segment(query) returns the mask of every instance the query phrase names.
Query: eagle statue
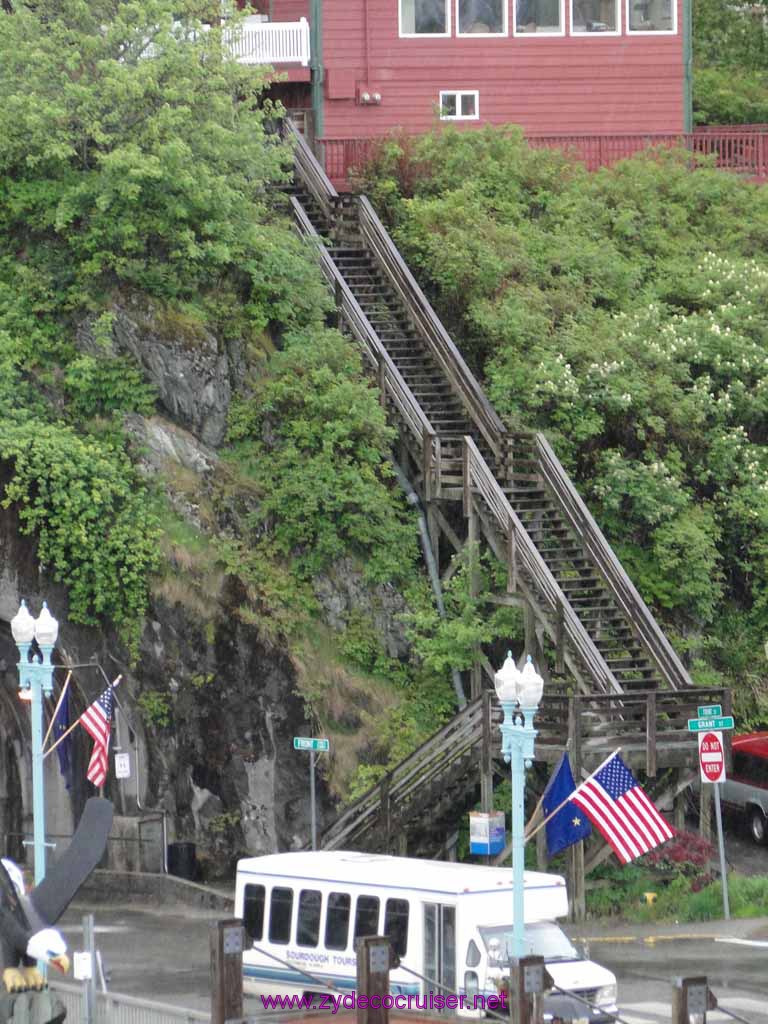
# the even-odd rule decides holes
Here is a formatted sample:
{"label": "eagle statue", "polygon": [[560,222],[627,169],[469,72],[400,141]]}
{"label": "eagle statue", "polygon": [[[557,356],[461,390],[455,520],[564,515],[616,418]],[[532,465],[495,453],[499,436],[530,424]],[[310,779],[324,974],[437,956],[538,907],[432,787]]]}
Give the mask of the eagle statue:
{"label": "eagle statue", "polygon": [[5,989],[9,993],[43,988],[46,981],[34,962],[38,961],[66,972],[69,966],[66,943],[60,933],[53,927],[102,857],[112,824],[113,810],[111,801],[93,798],[88,800],[76,831],[68,848],[50,869],[41,883],[26,893],[22,873],[12,861],[0,860],[0,968]]}

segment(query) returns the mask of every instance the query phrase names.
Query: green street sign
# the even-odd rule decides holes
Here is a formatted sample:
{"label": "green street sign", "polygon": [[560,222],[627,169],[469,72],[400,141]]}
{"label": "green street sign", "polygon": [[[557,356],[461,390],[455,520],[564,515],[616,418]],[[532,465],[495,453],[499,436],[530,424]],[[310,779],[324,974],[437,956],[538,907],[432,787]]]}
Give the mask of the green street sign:
{"label": "green street sign", "polygon": [[293,737],[293,744],[295,750],[303,750],[327,752],[329,749],[329,740],[324,738]]}
{"label": "green street sign", "polygon": [[722,717],[717,717],[690,719],[688,721],[688,731],[697,732],[712,730],[716,731],[729,730],[734,729],[734,720],[733,716],[726,716]]}
{"label": "green street sign", "polygon": [[699,706],[697,710],[699,718],[706,718],[722,716],[722,706],[718,704],[716,705],[709,705]]}

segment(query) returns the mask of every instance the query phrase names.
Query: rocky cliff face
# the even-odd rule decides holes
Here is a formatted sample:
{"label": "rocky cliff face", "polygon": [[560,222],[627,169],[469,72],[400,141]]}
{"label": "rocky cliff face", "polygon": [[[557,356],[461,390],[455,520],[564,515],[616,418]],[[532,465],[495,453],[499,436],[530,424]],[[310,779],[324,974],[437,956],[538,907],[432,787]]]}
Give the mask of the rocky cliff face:
{"label": "rocky cliff face", "polygon": [[[75,701],[81,711],[119,672],[124,677],[116,692],[120,705],[112,740],[131,755],[131,777],[118,782],[111,770],[106,791],[122,815],[148,815],[156,809],[168,812],[169,838],[195,840],[213,875],[230,870],[234,856],[297,848],[309,839],[308,763],[292,750],[292,736],[310,731],[302,700],[295,692],[295,668],[289,653],[255,624],[244,622],[237,612],[244,599],[239,581],[210,564],[191,586],[183,578],[195,573],[172,548],[168,557],[179,561],[154,589],[137,660],[132,666],[114,631],[77,627],[68,621],[66,588],[52,583],[38,563],[33,542],[21,537],[13,509],[0,514],[0,833],[32,829],[28,710],[17,701],[17,652],[7,625],[24,596],[36,614],[44,597],[61,624],[60,647],[74,669]],[[233,378],[239,371],[237,350],[227,352],[212,335],[195,326],[172,321],[136,300],[115,303],[112,341],[113,353],[130,353],[143,367],[158,393],[158,416],[128,416],[125,426],[144,471],[156,478],[178,515],[196,531],[210,526],[203,507],[218,465],[216,448],[223,440]],[[67,834],[86,797],[85,769],[92,741],[77,729],[72,791],[66,792],[54,756],[46,761],[49,831]],[[82,349],[93,352],[92,326],[84,321],[78,334]],[[329,802],[320,779],[320,820],[329,813]]]}

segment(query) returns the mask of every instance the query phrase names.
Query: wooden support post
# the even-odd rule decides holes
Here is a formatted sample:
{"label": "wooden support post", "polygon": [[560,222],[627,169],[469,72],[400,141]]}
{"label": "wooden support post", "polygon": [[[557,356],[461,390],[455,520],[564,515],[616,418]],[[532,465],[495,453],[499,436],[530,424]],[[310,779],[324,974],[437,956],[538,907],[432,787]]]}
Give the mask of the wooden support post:
{"label": "wooden support post", "polygon": [[211,1005],[211,1024],[225,1024],[225,1021],[243,1018],[243,979],[242,972],[243,928],[242,921],[237,918],[213,923],[210,929]]}
{"label": "wooden support post", "polygon": [[[469,576],[470,596],[473,600],[478,596],[480,588],[480,581],[478,561],[478,544],[479,536],[477,511],[470,495],[468,513],[468,538],[467,542],[469,562]],[[480,648],[476,647],[470,675],[470,697],[473,701],[480,695],[482,687],[482,681],[480,661]]]}
{"label": "wooden support post", "polygon": [[675,828],[681,831],[685,830],[685,807],[686,803],[685,790],[683,789],[674,796],[673,803],[673,824]]}
{"label": "wooden support post", "polygon": [[650,691],[646,697],[646,773],[649,778],[655,778],[657,773],[656,719],[656,691]]}
{"label": "wooden support post", "polygon": [[709,991],[707,977],[677,978],[673,986],[672,997],[672,1024],[689,1024],[692,1016],[699,1018],[705,1024],[707,1010],[716,1008],[717,1002]]}
{"label": "wooden support post", "polygon": [[386,369],[385,364],[382,360],[378,366],[378,370],[377,374],[378,378],[378,384],[380,395],[380,406],[386,411],[387,396],[386,381]]}
{"label": "wooden support post", "polygon": [[703,783],[700,785],[699,804],[699,831],[702,838],[711,840],[712,832],[712,810],[710,786]]}
{"label": "wooden support post", "polygon": [[470,451],[465,439],[463,443],[462,453],[463,479],[463,508],[464,516],[468,517],[470,513],[471,494],[470,471]]}
{"label": "wooden support post", "polygon": [[569,921],[578,922],[586,920],[585,876],[584,843],[582,839],[568,848],[566,861],[570,884],[569,889]]}
{"label": "wooden support post", "polygon": [[507,581],[507,593],[515,593],[517,590],[517,533],[513,521],[510,519],[508,526],[508,558]]}
{"label": "wooden support post", "polygon": [[480,789],[481,795],[481,809],[483,813],[490,813],[492,809],[493,795],[493,779],[491,737],[492,691],[486,687],[483,691],[481,757]]}
{"label": "wooden support post", "polygon": [[389,995],[389,972],[392,961],[392,955],[389,940],[382,936],[365,936],[356,940],[355,947],[357,962],[357,971],[356,988],[357,993],[356,1010],[357,1024],[389,1024],[389,1010],[385,1003],[384,997]]}
{"label": "wooden support post", "polygon": [[540,828],[536,834],[536,844],[537,866],[539,871],[545,872],[548,865],[548,855],[546,837],[546,828]]}
{"label": "wooden support post", "polygon": [[336,279],[334,287],[334,297],[335,309],[334,316],[335,322],[334,326],[341,331],[343,315],[343,298],[341,282]]}
{"label": "wooden support post", "polygon": [[[726,731],[723,733],[724,743],[724,751],[725,767],[727,775],[730,775],[732,771],[732,731]],[[730,689],[725,689],[722,698],[722,706],[723,714],[729,716],[733,714],[732,705],[732,693]]]}
{"label": "wooden support post", "polygon": [[534,611],[530,604],[526,603],[524,610],[525,648],[525,653],[531,656],[537,669],[539,669],[537,662],[536,656],[538,645],[538,640],[536,634],[536,625]]}
{"label": "wooden support post", "polygon": [[386,853],[390,853],[391,817],[391,809],[389,793],[390,779],[389,773],[382,780],[380,786],[380,816],[381,826]]}
{"label": "wooden support post", "polygon": [[581,777],[581,699],[579,695],[569,696],[568,719],[568,744],[570,752],[570,758],[573,774],[577,784]]}
{"label": "wooden support post", "polygon": [[564,645],[564,612],[562,602],[558,599],[557,604],[556,627],[556,654],[555,669],[556,673],[561,674],[565,672]]}
{"label": "wooden support post", "polygon": [[431,545],[438,573],[440,576],[440,529],[439,520],[436,511],[434,501],[429,501],[426,506],[426,511],[427,527]]}

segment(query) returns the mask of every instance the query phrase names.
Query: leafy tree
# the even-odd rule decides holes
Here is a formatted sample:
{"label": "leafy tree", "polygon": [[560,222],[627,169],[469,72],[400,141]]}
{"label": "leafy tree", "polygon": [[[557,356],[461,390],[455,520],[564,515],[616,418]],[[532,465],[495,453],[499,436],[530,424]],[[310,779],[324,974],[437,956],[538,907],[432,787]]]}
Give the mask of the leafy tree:
{"label": "leafy tree", "polygon": [[[266,133],[271,106],[261,100],[265,74],[260,68],[238,64],[229,52],[220,29],[201,24],[193,0],[43,0],[4,19],[0,36],[0,134],[0,234],[6,249],[45,270],[59,294],[77,306],[85,294],[95,297],[117,284],[134,286],[163,298],[197,298],[201,290],[219,291],[250,306],[251,320],[269,322],[271,299],[280,301],[279,315],[289,324],[317,300],[317,288],[297,295],[287,275],[298,271],[300,246],[272,215],[266,185],[286,179],[290,152],[277,136]],[[288,306],[289,292],[297,311]]]}
{"label": "leafy tree", "polygon": [[269,376],[262,381],[255,397],[234,408],[230,431],[236,459],[247,467],[260,496],[258,510],[249,517],[255,535],[267,535],[276,552],[291,558],[300,574],[310,578],[350,548],[363,557],[366,575],[377,582],[410,576],[416,552],[415,532],[406,515],[403,499],[393,500],[393,472],[386,458],[395,435],[388,427],[376,393],[362,374],[360,354],[335,331],[319,331],[286,336],[284,350],[272,356]]}

